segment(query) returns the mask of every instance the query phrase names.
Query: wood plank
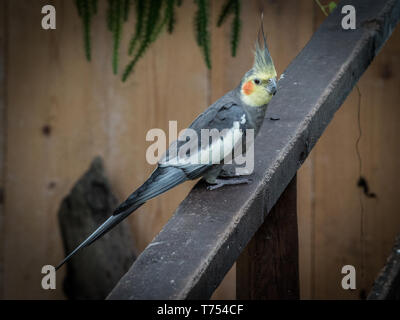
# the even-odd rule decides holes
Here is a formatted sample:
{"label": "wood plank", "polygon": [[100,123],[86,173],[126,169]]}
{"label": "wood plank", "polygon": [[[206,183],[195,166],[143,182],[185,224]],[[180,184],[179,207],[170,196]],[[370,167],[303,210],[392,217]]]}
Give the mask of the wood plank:
{"label": "wood plank", "polygon": [[315,242],[314,240],[316,231],[315,226],[315,213],[314,184],[315,175],[314,164],[314,149],[298,171],[297,176],[297,210],[298,220],[299,242],[299,262],[300,284],[300,295],[301,299],[310,299],[313,297],[314,277],[313,261],[315,256],[314,247]]}
{"label": "wood plank", "polygon": [[[361,117],[362,137],[360,141],[360,149],[362,160],[362,174],[368,182],[370,191],[377,194],[377,198],[367,198],[357,184],[359,173],[359,165],[355,145],[359,135],[357,119],[358,115],[358,91],[354,89],[334,118],[314,150],[315,182],[315,227],[317,231],[315,241],[315,262],[313,266],[315,273],[315,292],[313,298],[324,299],[358,299],[366,297],[377,274],[384,264],[393,244],[393,240],[400,227],[400,222],[398,197],[400,170],[398,164],[400,149],[397,137],[399,132],[400,111],[398,107],[400,78],[400,29],[396,28],[380,53],[370,66],[358,83],[361,93]],[[355,266],[357,273],[357,290],[343,290],[340,284],[342,279],[341,268],[347,264]],[[361,214],[360,196],[364,211],[362,220]],[[363,237],[360,229],[363,219]],[[325,18],[319,12],[321,21]]]}
{"label": "wood plank", "polygon": [[237,272],[236,276],[237,282],[237,298],[240,300],[270,300],[283,299],[288,300],[299,299],[300,295],[299,282],[299,255],[297,217],[297,180],[295,176],[289,184],[263,223],[242,253],[237,261]]}
{"label": "wood plank", "polygon": [[367,298],[369,300],[400,300],[400,236],[398,236],[396,240],[391,253],[387,260],[385,265],[382,269],[374,283],[372,289]]}
{"label": "wood plank", "polygon": [[[391,0],[377,2],[356,0],[351,3],[357,7],[358,20],[361,27],[350,32],[341,32],[341,6],[332,13],[315,33],[309,43],[285,71],[285,78],[281,80],[278,92],[270,104],[270,111],[280,115],[280,121],[269,121],[265,122],[255,143],[255,167],[253,183],[249,185],[239,186],[208,192],[201,183],[194,188],[162,230],[136,261],[128,272],[110,294],[109,299],[181,299],[208,298],[219,284],[252,236],[265,219],[265,213],[270,210],[304,161],[334,115],[358,80],[390,35],[400,19],[400,3]],[[326,68],[326,61],[330,61],[329,68]],[[372,20],[380,23],[371,24]]]}
{"label": "wood plank", "polygon": [[360,80],[360,88],[362,96],[361,105],[361,121],[363,133],[360,145],[360,150],[363,163],[363,174],[369,183],[370,191],[376,193],[377,198],[369,198],[365,196],[361,189],[357,189],[363,201],[364,215],[364,234],[363,238],[365,273],[361,288],[368,292],[379,271],[384,264],[391,250],[394,240],[400,229],[400,204],[398,200],[398,191],[400,187],[400,169],[399,165],[400,147],[398,140],[400,115],[399,104],[400,94],[399,90],[400,84],[400,31],[398,27],[388,42],[385,49],[368,71],[365,78]]}
{"label": "wood plank", "polygon": [[[313,242],[314,255],[313,260],[313,284],[312,299],[333,299],[341,297],[345,299],[357,299],[359,292],[352,290],[343,290],[340,285],[342,277],[341,270],[342,266],[348,264],[355,265],[359,257],[354,247],[358,245],[359,233],[359,199],[348,189],[352,189],[357,192],[356,185],[358,170],[358,164],[354,150],[358,130],[356,120],[357,97],[354,89],[335,116],[316,146],[314,153],[314,190],[315,197],[314,214],[315,232]],[[321,24],[326,18],[321,10],[316,10],[316,23]],[[337,235],[340,229],[340,236]]]}

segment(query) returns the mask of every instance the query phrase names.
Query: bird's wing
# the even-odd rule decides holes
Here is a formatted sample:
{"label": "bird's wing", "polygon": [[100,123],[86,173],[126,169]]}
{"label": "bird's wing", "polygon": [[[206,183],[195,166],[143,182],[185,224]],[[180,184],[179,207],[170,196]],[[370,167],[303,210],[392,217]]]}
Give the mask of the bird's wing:
{"label": "bird's wing", "polygon": [[212,105],[193,122],[175,142],[174,141],[159,162],[159,166],[164,167],[172,167],[181,168],[185,173],[189,179],[195,179],[203,175],[204,172],[215,164],[221,164],[226,157],[231,154],[236,144],[244,137],[245,131],[248,127],[247,114],[244,109],[231,98],[227,98],[223,97]]}

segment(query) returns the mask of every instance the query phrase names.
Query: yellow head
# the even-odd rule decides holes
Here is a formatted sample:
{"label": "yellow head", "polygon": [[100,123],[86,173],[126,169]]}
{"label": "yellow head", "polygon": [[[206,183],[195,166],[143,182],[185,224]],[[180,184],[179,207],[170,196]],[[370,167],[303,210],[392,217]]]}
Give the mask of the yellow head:
{"label": "yellow head", "polygon": [[240,87],[240,96],[243,102],[252,107],[259,107],[268,104],[272,97],[276,93],[277,85],[276,80],[277,74],[264,37],[264,48],[260,48],[258,42],[256,43],[255,58],[253,68],[246,73],[241,82]]}

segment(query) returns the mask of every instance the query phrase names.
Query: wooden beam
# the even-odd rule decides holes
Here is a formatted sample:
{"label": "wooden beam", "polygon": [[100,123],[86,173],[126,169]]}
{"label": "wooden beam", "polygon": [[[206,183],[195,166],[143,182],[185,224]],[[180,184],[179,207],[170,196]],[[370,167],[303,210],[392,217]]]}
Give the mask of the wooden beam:
{"label": "wooden beam", "polygon": [[267,217],[250,242],[244,250],[237,261],[236,286],[236,296],[238,300],[299,299],[300,288],[299,285],[299,258],[297,216],[297,201],[296,175],[289,184]]}
{"label": "wooden beam", "polygon": [[396,240],[395,244],[392,250],[391,254],[388,258],[386,264],[378,276],[376,280],[370,293],[367,298],[369,300],[400,300],[400,234]]}
{"label": "wooden beam", "polygon": [[[340,106],[390,35],[400,19],[400,1],[354,0],[339,4],[337,9],[326,19],[307,45],[286,70],[284,78],[279,82],[278,92],[270,104],[266,118],[255,143],[255,165],[252,184],[222,188],[211,192],[207,191],[203,183],[199,183],[181,204],[173,216],[154,240],[142,253],[127,273],[109,295],[109,299],[208,299],[264,221],[266,214],[270,211],[298,170]],[[341,24],[342,19],[341,8],[348,4],[353,5],[357,13],[357,26],[355,30],[343,30]],[[279,121],[269,121],[270,114],[279,117]]]}

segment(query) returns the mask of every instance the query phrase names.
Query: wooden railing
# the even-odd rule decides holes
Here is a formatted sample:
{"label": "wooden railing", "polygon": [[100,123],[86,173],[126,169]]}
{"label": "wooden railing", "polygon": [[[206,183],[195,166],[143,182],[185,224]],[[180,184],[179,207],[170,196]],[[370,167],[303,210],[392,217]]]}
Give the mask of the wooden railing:
{"label": "wooden railing", "polygon": [[[232,186],[213,191],[207,191],[202,181],[197,184],[162,230],[147,247],[109,295],[108,299],[205,299],[210,297],[236,260],[237,262],[237,297],[254,299],[299,298],[298,244],[296,208],[296,173],[338,109],[392,32],[400,18],[400,0],[354,0],[341,2],[333,13],[324,22],[307,45],[288,67],[279,83],[278,92],[269,105],[265,121],[255,143],[255,168],[250,185]],[[341,8],[348,3],[356,8],[356,30],[343,30]],[[270,120],[270,114],[280,117],[278,122]]]}
{"label": "wooden railing", "polygon": [[400,235],[398,235],[391,253],[387,260],[386,264],[379,274],[366,300],[400,300]]}

